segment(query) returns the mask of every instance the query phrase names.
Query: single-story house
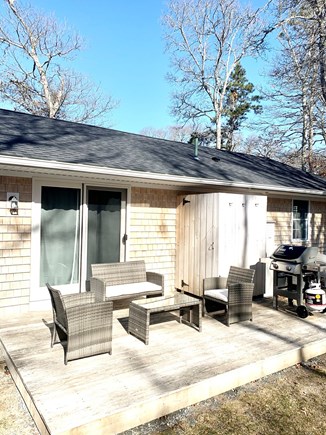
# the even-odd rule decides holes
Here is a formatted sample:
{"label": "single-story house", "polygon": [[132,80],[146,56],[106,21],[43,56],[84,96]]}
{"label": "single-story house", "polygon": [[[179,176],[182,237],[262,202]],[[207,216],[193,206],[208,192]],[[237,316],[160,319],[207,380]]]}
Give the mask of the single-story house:
{"label": "single-story house", "polygon": [[0,110],[0,211],[1,215],[0,232],[0,313],[21,312],[44,307],[49,301],[45,283],[49,283],[65,292],[82,291],[87,289],[91,264],[96,263],[144,259],[147,269],[165,274],[165,293],[181,287],[195,293],[200,291],[203,276],[215,273],[224,275],[229,264],[250,265],[271,254],[274,246],[283,243],[296,243],[318,246],[321,252],[326,252],[325,224],[326,214],[326,180],[270,159],[261,157],[203,147],[196,156],[193,145],[143,136],[109,129],[40,117],[8,110]]}

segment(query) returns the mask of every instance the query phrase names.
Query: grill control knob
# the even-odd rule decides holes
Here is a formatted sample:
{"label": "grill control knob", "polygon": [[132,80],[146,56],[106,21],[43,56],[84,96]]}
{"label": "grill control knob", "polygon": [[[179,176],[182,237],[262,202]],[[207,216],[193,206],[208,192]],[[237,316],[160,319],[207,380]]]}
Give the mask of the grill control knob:
{"label": "grill control knob", "polygon": [[277,263],[272,263],[272,265],[274,269],[278,269],[278,267],[279,267]]}
{"label": "grill control knob", "polygon": [[292,267],[289,265],[287,265],[286,268],[287,271],[291,271]]}

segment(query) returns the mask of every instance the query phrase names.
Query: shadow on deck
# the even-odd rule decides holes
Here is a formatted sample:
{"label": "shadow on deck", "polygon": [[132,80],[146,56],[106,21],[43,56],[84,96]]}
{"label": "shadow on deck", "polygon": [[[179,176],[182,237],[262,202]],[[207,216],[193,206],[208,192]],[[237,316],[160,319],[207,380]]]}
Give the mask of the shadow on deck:
{"label": "shadow on deck", "polygon": [[326,352],[326,314],[317,313],[304,320],[284,310],[274,311],[270,298],[253,302],[253,322],[244,322],[227,326],[217,318],[204,316],[201,333],[186,325],[180,324],[173,314],[165,313],[153,317],[150,328],[150,340],[148,346],[126,332],[128,321],[128,310],[114,311],[113,338],[113,355],[102,355],[69,362],[66,367],[63,362],[63,349],[59,344],[50,349],[50,326],[53,312],[36,312],[2,318],[0,322],[0,341],[6,361],[15,382],[41,434],[116,434],[283,369]]}

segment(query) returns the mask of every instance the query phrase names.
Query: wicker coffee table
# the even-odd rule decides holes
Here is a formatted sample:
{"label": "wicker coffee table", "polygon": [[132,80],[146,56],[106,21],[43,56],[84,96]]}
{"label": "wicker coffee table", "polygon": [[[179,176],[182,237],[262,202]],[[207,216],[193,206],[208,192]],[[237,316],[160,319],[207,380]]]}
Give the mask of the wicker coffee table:
{"label": "wicker coffee table", "polygon": [[174,295],[165,297],[154,297],[143,300],[136,300],[131,302],[129,308],[128,332],[143,341],[147,345],[149,341],[149,335],[150,315],[154,313],[175,311],[179,310],[179,323],[183,322],[196,329],[201,333],[202,323],[202,304],[201,300],[195,298],[181,293],[175,293]]}

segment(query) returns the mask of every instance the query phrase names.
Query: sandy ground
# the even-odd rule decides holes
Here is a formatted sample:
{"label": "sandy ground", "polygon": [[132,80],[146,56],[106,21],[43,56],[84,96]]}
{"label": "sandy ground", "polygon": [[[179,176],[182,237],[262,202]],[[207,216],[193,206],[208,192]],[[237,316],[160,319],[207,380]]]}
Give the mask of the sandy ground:
{"label": "sandy ground", "polygon": [[39,433],[13,381],[9,372],[6,368],[4,358],[0,349],[0,435],[38,435]]}

